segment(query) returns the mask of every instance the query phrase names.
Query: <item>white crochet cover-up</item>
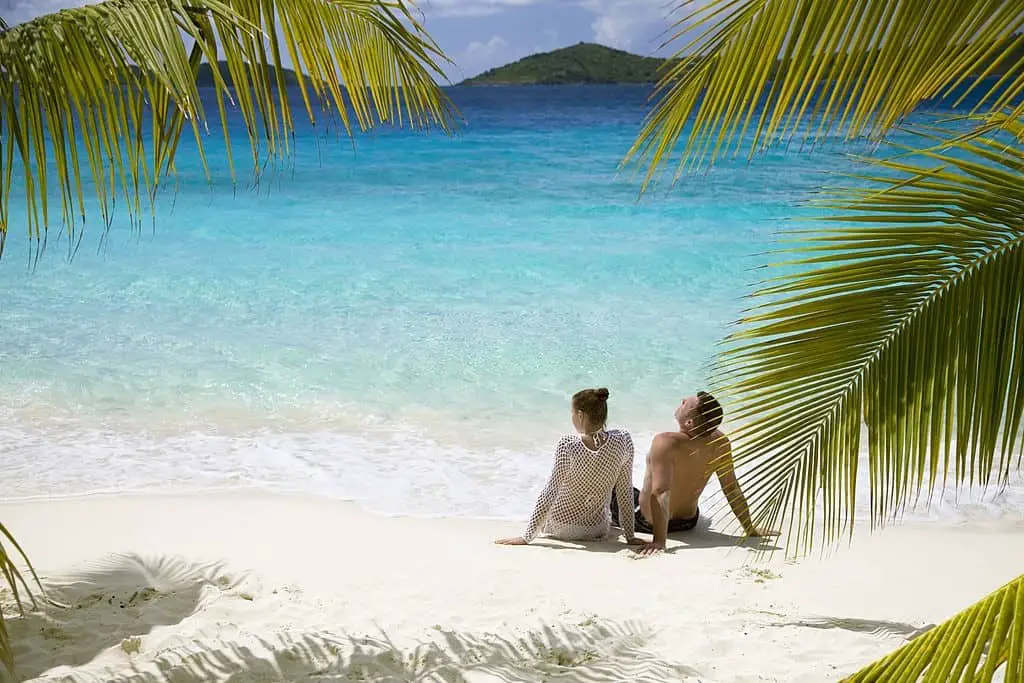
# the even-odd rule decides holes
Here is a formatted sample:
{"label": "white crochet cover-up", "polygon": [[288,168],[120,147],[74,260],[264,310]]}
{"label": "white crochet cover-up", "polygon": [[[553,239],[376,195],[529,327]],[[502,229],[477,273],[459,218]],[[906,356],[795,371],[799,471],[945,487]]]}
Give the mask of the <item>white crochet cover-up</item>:
{"label": "white crochet cover-up", "polygon": [[540,494],[523,538],[529,542],[541,533],[563,540],[593,540],[605,537],[610,529],[610,503],[612,488],[616,489],[619,510],[629,513],[620,515],[620,522],[627,540],[634,538],[633,493],[632,475],[634,447],[630,433],[624,430],[607,430],[607,439],[598,449],[592,450],[584,444],[580,435],[575,434],[563,436],[556,446],[552,472],[549,480]]}

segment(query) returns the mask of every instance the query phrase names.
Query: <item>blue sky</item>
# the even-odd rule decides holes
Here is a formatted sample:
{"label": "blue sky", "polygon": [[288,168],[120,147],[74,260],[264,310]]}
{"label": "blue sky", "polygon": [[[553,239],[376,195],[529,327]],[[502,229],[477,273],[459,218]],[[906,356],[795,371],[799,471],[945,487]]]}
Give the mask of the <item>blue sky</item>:
{"label": "blue sky", "polygon": [[[458,66],[447,71],[454,83],[490,68],[539,51],[545,51],[585,41],[595,42],[645,55],[666,54],[658,49],[678,0],[415,0],[428,30]],[[10,23],[18,23],[62,8],[85,4],[84,0],[0,0],[0,15]]]}

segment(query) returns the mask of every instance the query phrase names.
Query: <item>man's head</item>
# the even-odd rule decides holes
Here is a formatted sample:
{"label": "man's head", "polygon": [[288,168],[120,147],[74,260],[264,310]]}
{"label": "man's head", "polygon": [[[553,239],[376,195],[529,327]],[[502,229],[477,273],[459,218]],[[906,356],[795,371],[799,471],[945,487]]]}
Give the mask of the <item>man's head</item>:
{"label": "man's head", "polygon": [[720,426],[724,414],[720,404],[710,393],[699,391],[696,396],[684,398],[675,411],[675,416],[681,431],[691,438],[706,437],[712,433]]}

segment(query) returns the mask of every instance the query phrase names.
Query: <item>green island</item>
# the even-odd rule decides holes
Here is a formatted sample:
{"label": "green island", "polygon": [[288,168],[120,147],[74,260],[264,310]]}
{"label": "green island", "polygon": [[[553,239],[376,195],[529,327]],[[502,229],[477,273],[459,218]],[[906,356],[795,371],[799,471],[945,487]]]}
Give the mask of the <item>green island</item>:
{"label": "green island", "polygon": [[491,69],[471,78],[462,81],[459,85],[516,85],[539,84],[552,85],[589,83],[593,84],[654,83],[660,78],[659,70],[666,60],[660,58],[646,57],[592,43],[581,43],[549,52],[531,55],[512,63]]}
{"label": "green island", "polygon": [[[627,84],[652,84],[658,82],[663,72],[662,67],[668,59],[642,56],[594,43],[581,43],[547,52],[530,55],[514,62],[490,69],[476,76],[460,81],[459,86],[506,85]],[[989,56],[984,72],[990,77],[1002,75],[1013,65],[1024,59],[1024,44],[1014,44],[1007,50],[996,51]],[[773,75],[781,65],[779,61],[769,71]],[[981,75],[976,69],[969,76]]]}
{"label": "green island", "polygon": [[[200,87],[211,87],[215,85],[215,81],[213,75],[213,69],[209,63],[204,62],[200,64],[198,72],[196,76],[196,84]],[[291,85],[297,83],[295,70],[283,68],[282,73],[285,85]],[[232,82],[227,66],[227,61],[221,60],[217,62],[221,74],[226,82]],[[271,83],[276,83],[276,70],[271,66],[262,67]]]}

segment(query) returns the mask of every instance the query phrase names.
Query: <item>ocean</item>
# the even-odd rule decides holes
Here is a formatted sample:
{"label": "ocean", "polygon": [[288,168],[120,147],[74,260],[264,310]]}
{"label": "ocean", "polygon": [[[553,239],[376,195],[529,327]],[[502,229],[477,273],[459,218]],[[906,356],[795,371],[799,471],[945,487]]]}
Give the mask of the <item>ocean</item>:
{"label": "ocean", "polygon": [[[717,344],[746,305],[742,298],[760,278],[776,233],[811,215],[801,204],[834,172],[854,169],[849,147],[833,142],[719,163],[712,171],[638,198],[639,176],[618,167],[646,112],[648,88],[641,86],[455,88],[450,93],[467,121],[456,135],[381,129],[350,140],[300,124],[293,158],[251,186],[243,132],[234,121],[239,184],[232,189],[222,143],[215,133],[208,144],[215,185],[206,184],[191,137],[181,143],[176,188],[161,199],[155,223],[134,234],[120,212],[105,239],[98,219],[88,224],[80,249],[69,262],[67,240],[52,235],[44,258],[32,269],[18,186],[13,191],[13,225],[0,271],[0,470],[4,499],[120,491],[185,491],[245,487],[333,496],[383,513],[525,519],[549,471],[552,446],[570,427],[568,399],[580,387],[610,388],[610,423],[630,429],[637,442],[636,476],[653,433],[673,427],[672,412],[679,398],[702,388]],[[1020,519],[1024,490],[1019,479],[999,497],[989,493],[959,511],[942,505],[918,517],[956,523],[968,516]]]}

